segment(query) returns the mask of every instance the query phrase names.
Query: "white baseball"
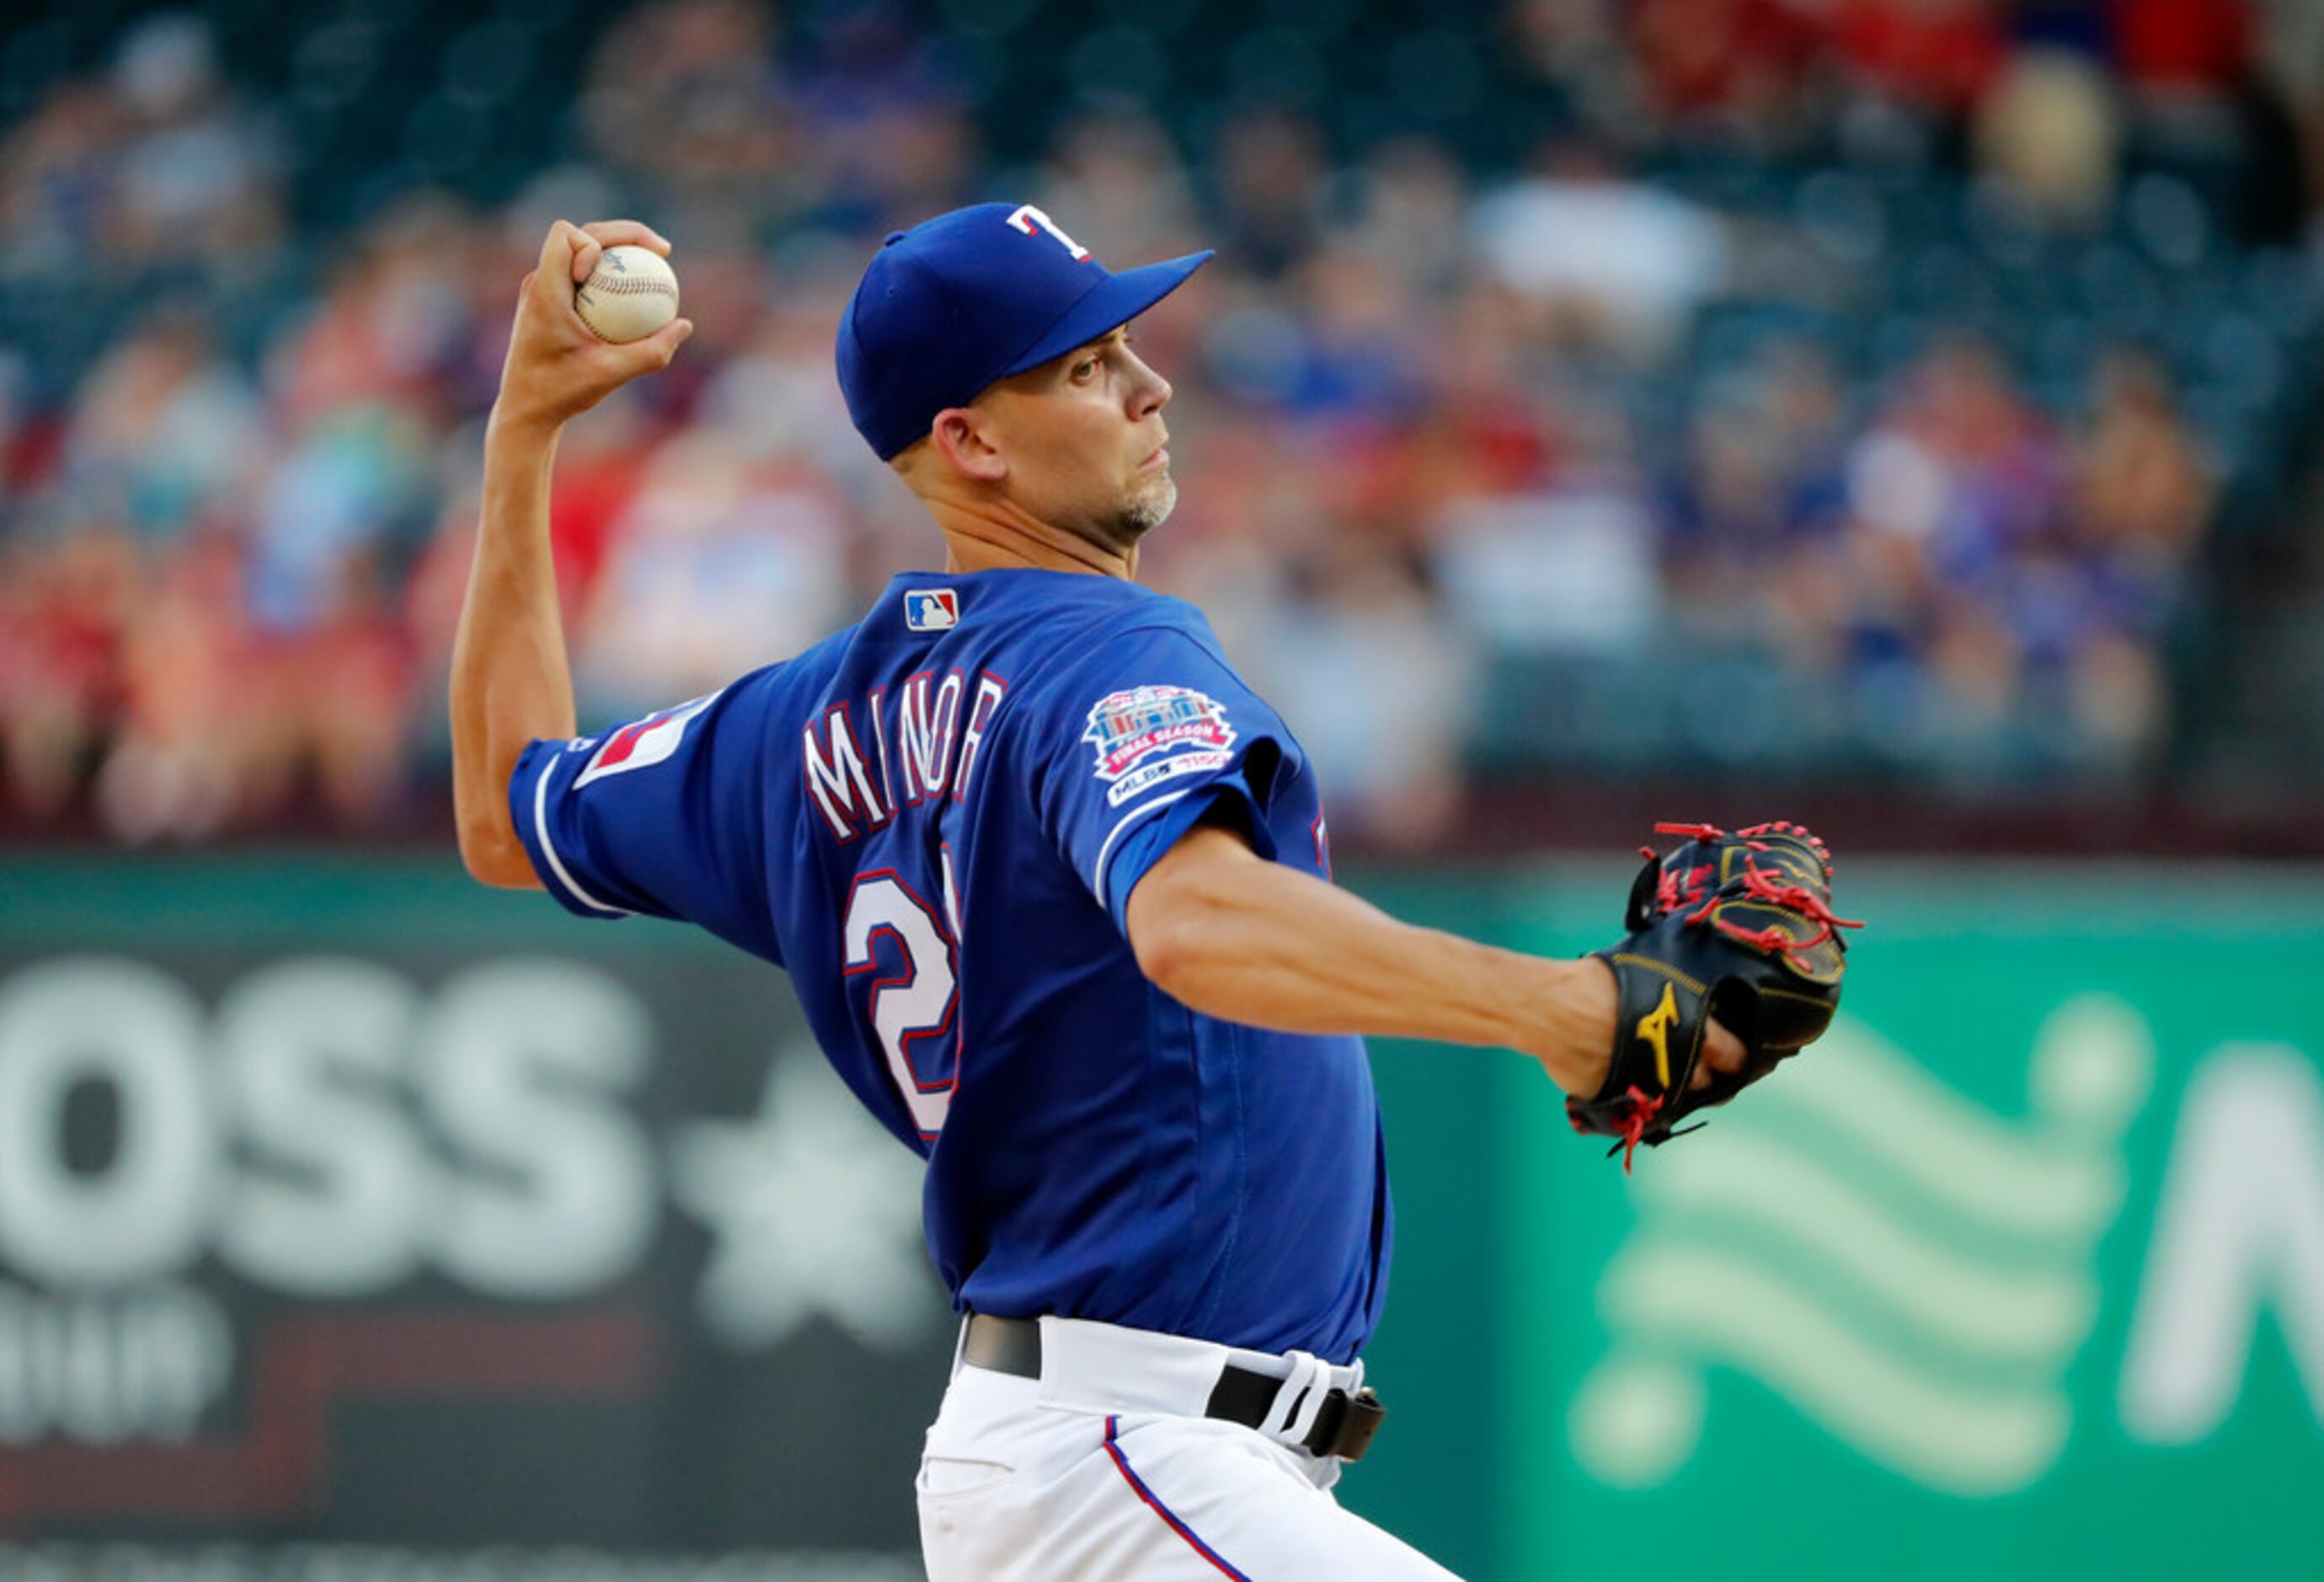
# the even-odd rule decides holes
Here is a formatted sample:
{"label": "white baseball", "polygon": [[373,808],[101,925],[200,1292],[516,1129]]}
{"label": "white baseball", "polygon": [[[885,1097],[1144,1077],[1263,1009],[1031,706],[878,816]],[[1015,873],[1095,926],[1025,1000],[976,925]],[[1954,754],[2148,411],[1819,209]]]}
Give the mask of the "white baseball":
{"label": "white baseball", "polygon": [[632,342],[651,335],[678,316],[679,295],[676,275],[664,257],[644,246],[625,245],[604,247],[590,276],[575,290],[576,310],[585,325],[602,340],[616,343]]}

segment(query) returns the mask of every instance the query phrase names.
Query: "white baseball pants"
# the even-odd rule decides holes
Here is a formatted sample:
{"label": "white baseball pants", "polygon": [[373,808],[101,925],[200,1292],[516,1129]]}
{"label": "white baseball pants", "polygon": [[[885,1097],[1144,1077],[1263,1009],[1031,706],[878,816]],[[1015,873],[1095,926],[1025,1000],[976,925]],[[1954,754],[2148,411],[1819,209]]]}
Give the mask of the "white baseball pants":
{"label": "white baseball pants", "polygon": [[1339,1504],[1332,1493],[1341,1463],[1201,1413],[1226,1362],[1286,1377],[1287,1387],[1357,1388],[1361,1366],[1343,1369],[1102,1324],[1043,1318],[1042,1377],[1037,1381],[960,1364],[929,1433],[917,1487],[924,1556],[930,1582],[1458,1582],[1452,1573]]}

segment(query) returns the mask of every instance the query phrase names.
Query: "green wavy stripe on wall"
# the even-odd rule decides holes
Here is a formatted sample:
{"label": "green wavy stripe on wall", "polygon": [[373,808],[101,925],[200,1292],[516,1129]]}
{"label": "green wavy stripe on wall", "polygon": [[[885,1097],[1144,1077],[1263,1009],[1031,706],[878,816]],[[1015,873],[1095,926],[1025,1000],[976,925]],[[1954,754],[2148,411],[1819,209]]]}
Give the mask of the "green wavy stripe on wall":
{"label": "green wavy stripe on wall", "polygon": [[1657,1211],[1656,1226],[1684,1224],[1701,1231],[1738,1225],[1813,1255],[1813,1267],[1869,1297],[1874,1318],[1887,1328],[1902,1324],[1972,1363],[2050,1364],[2086,1336],[2096,1309],[2098,1291],[2089,1272],[2088,1237],[2058,1248],[2053,1268],[2006,1271],[1925,1234],[1827,1165],[1767,1136],[1731,1127],[1709,1130],[1684,1147],[1666,1150],[1637,1180],[1639,1202]]}
{"label": "green wavy stripe on wall", "polygon": [[2064,1443],[2071,1415],[2062,1392],[2052,1387],[1969,1384],[1837,1319],[1823,1303],[1758,1264],[1711,1249],[1665,1246],[1640,1250],[1610,1270],[1601,1296],[1626,1348],[1683,1358],[1675,1365],[1691,1370],[1702,1359],[1723,1361],[1758,1379],[1834,1436],[1924,1485],[1963,1494],[1996,1494],[2021,1487],[2048,1469]]}
{"label": "green wavy stripe on wall", "polygon": [[1814,1080],[1769,1082],[1752,1091],[1756,1115],[1771,1126],[1790,1121],[1804,1129],[1861,1138],[1865,1158],[1933,1210],[1959,1216],[1976,1233],[2078,1245],[2118,1209],[2123,1183],[2120,1173],[2095,1149],[2032,1142],[2022,1127],[2006,1124],[1939,1079],[1863,1020],[1843,1014],[1812,1052]]}

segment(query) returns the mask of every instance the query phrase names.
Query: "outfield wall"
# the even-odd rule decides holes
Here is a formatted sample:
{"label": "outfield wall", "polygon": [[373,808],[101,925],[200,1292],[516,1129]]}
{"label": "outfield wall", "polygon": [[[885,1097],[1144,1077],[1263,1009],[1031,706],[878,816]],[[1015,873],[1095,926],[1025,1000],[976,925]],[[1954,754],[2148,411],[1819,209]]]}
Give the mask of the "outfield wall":
{"label": "outfield wall", "polygon": [[[855,1112],[814,1054],[779,975],[666,924],[583,924],[539,898],[482,892],[446,865],[374,858],[207,856],[127,861],[14,856],[0,864],[0,1582],[14,1577],[688,1577],[874,1582],[914,1575],[909,1476],[949,1356],[950,1322],[918,1248],[915,1161]],[[2324,1575],[2324,883],[2310,874],[1849,867],[1843,908],[1866,916],[1842,1024],[1803,1064],[1625,1177],[1568,1132],[1538,1073],[1506,1055],[1391,1044],[1377,1051],[1403,1227],[1395,1290],[1371,1361],[1392,1419],[1345,1496],[1479,1582],[1580,1576],[1997,1577]],[[1618,865],[1459,876],[1358,875],[1357,886],[1406,914],[1542,951],[1572,952],[1603,939],[1626,884]]]}

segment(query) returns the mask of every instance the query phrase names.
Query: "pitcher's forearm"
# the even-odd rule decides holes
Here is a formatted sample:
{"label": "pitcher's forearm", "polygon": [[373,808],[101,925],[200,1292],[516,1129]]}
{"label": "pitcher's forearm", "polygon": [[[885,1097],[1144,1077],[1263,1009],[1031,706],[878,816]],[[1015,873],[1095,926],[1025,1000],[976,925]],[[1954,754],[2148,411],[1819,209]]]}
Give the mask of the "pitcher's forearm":
{"label": "pitcher's forearm", "polygon": [[[1334,885],[1249,855],[1205,863],[1198,859],[1171,872],[1176,851],[1131,895],[1132,942],[1149,977],[1188,1007],[1222,1019],[1293,1032],[1365,1034],[1517,1049],[1536,1057],[1569,1092],[1594,1085],[1609,1049],[1614,998],[1611,974],[1595,960],[1561,961],[1530,957],[1399,921]],[[1221,831],[1196,831],[1188,844],[1236,840]]]}
{"label": "pitcher's forearm", "polygon": [[666,257],[670,244],[638,221],[613,220],[576,227],[560,219],[545,235],[536,265],[521,284],[500,388],[487,429],[483,504],[475,556],[453,652],[449,696],[456,820],[462,856],[475,878],[499,885],[534,886],[539,883],[510,818],[505,792],[517,759],[530,740],[572,735],[576,720],[549,530],[550,476],[560,427],[632,380],[666,367],[693,328],[681,317],[641,340],[614,344],[599,339],[577,315],[575,291],[610,246],[641,245]]}
{"label": "pitcher's forearm", "polygon": [[475,557],[454,649],[450,703],[456,810],[462,849],[478,877],[499,883],[527,883],[531,876],[506,811],[505,790],[519,753],[533,738],[570,735],[576,726],[572,686],[563,636],[549,523],[549,502],[558,430],[553,425],[506,421],[496,412],[487,432],[483,503]]}

